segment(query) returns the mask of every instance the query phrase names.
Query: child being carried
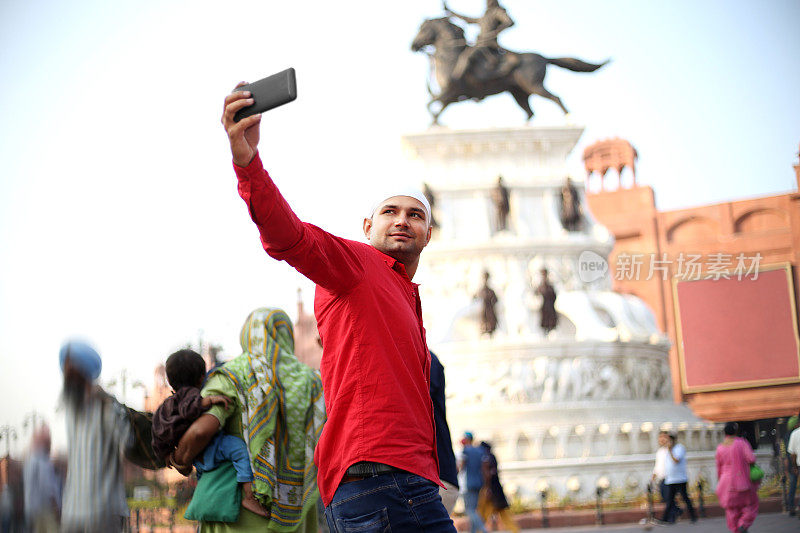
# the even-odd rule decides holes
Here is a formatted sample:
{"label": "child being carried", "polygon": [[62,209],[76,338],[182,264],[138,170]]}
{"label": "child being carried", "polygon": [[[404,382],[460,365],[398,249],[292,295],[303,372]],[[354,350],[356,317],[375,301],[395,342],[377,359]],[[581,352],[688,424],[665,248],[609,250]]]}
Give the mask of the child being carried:
{"label": "child being carried", "polygon": [[[202,398],[201,391],[206,372],[205,362],[201,356],[192,350],[182,349],[169,356],[166,362],[166,374],[168,382],[174,393],[162,403],[154,413],[152,444],[154,452],[169,463],[168,458],[174,451],[180,439],[192,424],[214,404],[223,405],[226,409],[232,401],[229,397],[216,395]],[[247,445],[241,438],[226,434],[221,429],[210,443],[193,461],[199,479],[204,472],[212,470],[225,461],[231,461],[236,472],[237,482],[241,483],[243,495],[242,506],[251,511],[263,516],[269,516],[253,495],[251,484],[253,477]],[[187,476],[190,471],[180,472]]]}

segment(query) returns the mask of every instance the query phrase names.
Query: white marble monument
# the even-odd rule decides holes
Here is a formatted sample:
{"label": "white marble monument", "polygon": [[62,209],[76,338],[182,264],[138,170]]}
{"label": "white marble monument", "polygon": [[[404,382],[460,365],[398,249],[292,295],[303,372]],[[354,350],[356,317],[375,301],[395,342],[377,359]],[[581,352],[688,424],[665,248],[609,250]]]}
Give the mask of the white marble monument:
{"label": "white marble monument", "polygon": [[[583,179],[574,179],[584,214],[580,231],[566,231],[560,219],[561,189],[567,175],[566,158],[582,134],[582,127],[530,127],[476,130],[433,129],[402,138],[414,172],[434,190],[434,215],[439,225],[425,254],[415,281],[421,282],[423,309],[429,344],[446,368],[448,418],[457,453],[462,432],[471,430],[478,440],[490,440],[500,463],[507,492],[526,500],[537,499],[545,486],[553,497],[593,498],[598,480],[609,479],[611,491],[643,492],[651,476],[659,428],[675,430],[689,451],[690,482],[702,475],[712,487],[715,479],[714,448],[721,439],[721,427],[697,419],[687,407],[673,404],[668,363],[669,340],[657,328],[652,313],[640,298],[613,292],[606,259],[613,246],[613,236],[592,219],[583,197]],[[539,325],[541,298],[535,291],[544,266],[557,292],[558,327],[545,336]],[[497,328],[492,335],[481,333],[482,302],[475,297],[483,282],[483,271],[490,272],[489,284],[497,296]],[[500,174],[510,195],[506,229],[498,231],[492,191]]]}

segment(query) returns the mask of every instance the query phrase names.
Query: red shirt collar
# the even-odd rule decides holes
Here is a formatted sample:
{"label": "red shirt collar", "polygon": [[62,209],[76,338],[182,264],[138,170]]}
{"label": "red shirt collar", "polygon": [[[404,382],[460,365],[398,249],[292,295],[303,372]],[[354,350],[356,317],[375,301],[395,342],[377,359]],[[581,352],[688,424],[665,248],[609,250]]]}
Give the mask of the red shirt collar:
{"label": "red shirt collar", "polygon": [[371,249],[381,256],[384,262],[391,268],[397,272],[406,280],[416,287],[419,287],[419,284],[413,283],[409,277],[405,268],[404,264],[394,258],[382,252],[376,248],[370,245]]}

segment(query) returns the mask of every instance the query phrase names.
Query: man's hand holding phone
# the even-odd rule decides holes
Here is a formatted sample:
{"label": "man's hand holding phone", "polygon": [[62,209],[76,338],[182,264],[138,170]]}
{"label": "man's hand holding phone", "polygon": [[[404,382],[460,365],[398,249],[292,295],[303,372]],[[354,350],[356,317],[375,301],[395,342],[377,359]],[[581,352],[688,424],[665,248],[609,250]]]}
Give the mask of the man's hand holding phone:
{"label": "man's hand holding phone", "polygon": [[297,98],[296,76],[294,68],[290,68],[249,84],[242,82],[236,86],[233,93],[226,98],[222,121],[228,134],[235,163],[240,166],[247,166],[252,160],[256,153],[259,139],[259,121],[262,113],[293,101]]}
{"label": "man's hand holding phone", "polygon": [[[260,127],[261,113],[241,119],[238,123],[234,119],[235,114],[240,110],[255,103],[249,90],[243,92],[235,90],[226,97],[221,121],[227,133],[229,140],[234,163],[241,167],[246,167],[255,157],[260,136]],[[237,88],[247,84],[242,82],[237,85]]]}

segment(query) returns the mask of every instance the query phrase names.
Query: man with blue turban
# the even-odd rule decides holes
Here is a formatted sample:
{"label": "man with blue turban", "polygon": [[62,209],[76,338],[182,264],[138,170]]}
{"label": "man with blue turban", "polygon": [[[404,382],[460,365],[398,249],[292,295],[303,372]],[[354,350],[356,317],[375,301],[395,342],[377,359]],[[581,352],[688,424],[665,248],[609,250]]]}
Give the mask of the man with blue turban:
{"label": "man with blue turban", "polygon": [[60,352],[60,364],[64,379],[63,397],[68,441],[68,467],[63,496],[62,515],[62,531],[66,533],[91,533],[122,532],[124,519],[130,514],[126,505],[121,459],[121,453],[128,444],[131,437],[130,425],[125,408],[95,383],[102,369],[102,361],[96,350],[88,344],[80,341],[69,341],[62,346]]}

